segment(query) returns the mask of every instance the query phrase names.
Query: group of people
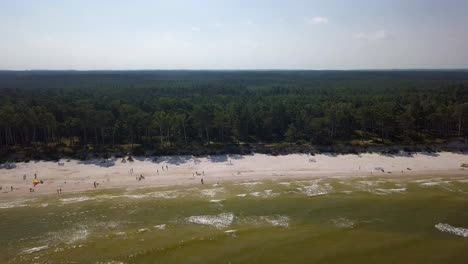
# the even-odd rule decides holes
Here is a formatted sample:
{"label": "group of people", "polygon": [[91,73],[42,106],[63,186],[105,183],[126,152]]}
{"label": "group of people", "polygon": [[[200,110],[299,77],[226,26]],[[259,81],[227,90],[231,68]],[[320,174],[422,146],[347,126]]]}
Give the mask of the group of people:
{"label": "group of people", "polygon": [[[10,191],[13,192],[14,188],[13,186],[10,186]],[[3,190],[3,186],[0,186],[0,191]]]}
{"label": "group of people", "polygon": [[192,176],[195,177],[195,175],[199,176],[203,175],[204,177],[205,174],[203,170],[202,173],[199,173],[197,170],[195,173],[194,172]]}
{"label": "group of people", "polygon": [[195,178],[195,174],[197,176],[202,176],[200,180],[201,184],[204,184],[204,181],[203,176],[205,176],[204,170],[200,173],[197,171],[191,175],[193,176],[191,177]]}

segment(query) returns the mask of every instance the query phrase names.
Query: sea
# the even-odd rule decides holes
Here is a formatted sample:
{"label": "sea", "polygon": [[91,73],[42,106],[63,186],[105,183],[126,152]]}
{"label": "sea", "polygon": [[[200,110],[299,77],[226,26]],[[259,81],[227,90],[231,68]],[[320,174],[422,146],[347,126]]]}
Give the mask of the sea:
{"label": "sea", "polygon": [[387,263],[468,263],[468,175],[453,177],[422,176],[418,177],[333,177],[305,180],[281,180],[209,183],[167,187],[100,190],[69,194],[44,196],[14,201],[0,201],[0,263],[90,263],[103,264],[160,263]]}

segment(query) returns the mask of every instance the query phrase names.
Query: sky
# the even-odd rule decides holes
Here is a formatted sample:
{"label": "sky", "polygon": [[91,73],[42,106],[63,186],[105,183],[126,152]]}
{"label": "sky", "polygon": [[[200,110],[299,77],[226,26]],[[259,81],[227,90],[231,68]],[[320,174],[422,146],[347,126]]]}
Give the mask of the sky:
{"label": "sky", "polygon": [[0,0],[0,70],[27,70],[38,69],[61,70],[118,70],[163,69],[306,69],[314,70],[385,69],[468,69],[468,0],[329,0],[325,1],[303,0],[169,0],[165,1],[151,0],[40,0]]}

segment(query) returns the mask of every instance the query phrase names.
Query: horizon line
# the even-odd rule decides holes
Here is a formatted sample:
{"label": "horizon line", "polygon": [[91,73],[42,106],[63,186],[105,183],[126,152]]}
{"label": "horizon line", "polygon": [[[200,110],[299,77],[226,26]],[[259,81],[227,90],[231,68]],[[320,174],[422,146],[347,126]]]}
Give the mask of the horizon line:
{"label": "horizon line", "polygon": [[370,68],[343,69],[282,69],[280,68],[262,69],[249,68],[245,69],[213,69],[209,68],[203,69],[204,68],[197,69],[177,68],[172,69],[23,69],[19,70],[15,69],[0,69],[0,72],[56,72],[108,72],[112,71],[117,72],[127,72],[150,71],[220,71],[218,72],[225,71],[468,71],[468,68],[378,68],[374,69]]}

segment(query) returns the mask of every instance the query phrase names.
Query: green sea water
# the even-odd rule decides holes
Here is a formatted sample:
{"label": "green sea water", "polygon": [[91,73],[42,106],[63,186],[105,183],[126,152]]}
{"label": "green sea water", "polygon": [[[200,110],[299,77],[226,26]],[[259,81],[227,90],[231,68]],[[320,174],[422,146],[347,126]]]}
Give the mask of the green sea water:
{"label": "green sea water", "polygon": [[31,198],[23,201],[0,202],[0,263],[370,263],[468,263],[468,176],[445,178],[428,177],[414,178],[332,178],[317,180],[298,180],[211,184],[173,187],[105,190]]}

